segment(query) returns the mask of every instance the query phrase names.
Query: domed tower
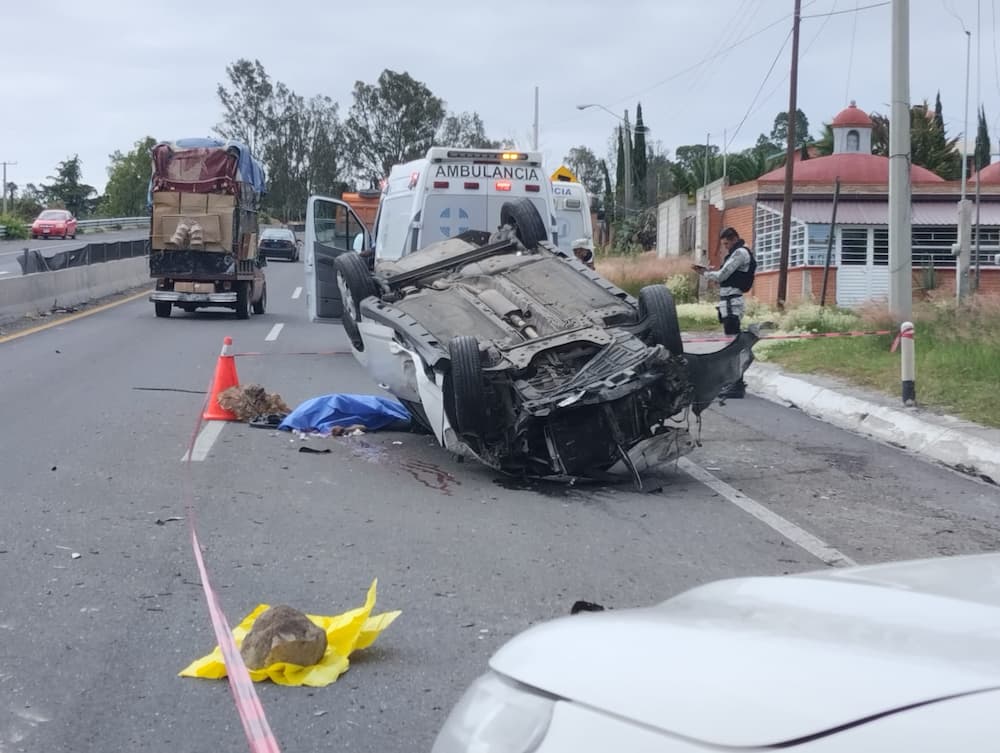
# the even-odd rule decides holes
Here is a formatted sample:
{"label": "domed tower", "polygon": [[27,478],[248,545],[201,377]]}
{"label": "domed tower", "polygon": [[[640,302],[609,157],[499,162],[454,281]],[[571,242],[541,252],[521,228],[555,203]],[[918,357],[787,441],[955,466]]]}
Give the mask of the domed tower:
{"label": "domed tower", "polygon": [[869,115],[856,106],[856,102],[852,100],[849,106],[836,115],[831,125],[833,133],[833,154],[851,153],[872,154],[872,137],[873,123]]}

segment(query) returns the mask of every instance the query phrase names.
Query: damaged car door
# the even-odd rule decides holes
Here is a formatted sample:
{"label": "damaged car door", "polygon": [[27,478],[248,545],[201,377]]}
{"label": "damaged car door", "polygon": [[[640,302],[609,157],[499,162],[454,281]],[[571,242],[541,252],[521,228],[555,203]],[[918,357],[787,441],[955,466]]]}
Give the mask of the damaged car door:
{"label": "damaged car door", "polygon": [[309,197],[306,215],[304,269],[306,281],[305,288],[310,321],[335,320],[342,316],[343,304],[338,287],[334,260],[342,254],[370,254],[372,245],[370,231],[346,202],[322,196]]}

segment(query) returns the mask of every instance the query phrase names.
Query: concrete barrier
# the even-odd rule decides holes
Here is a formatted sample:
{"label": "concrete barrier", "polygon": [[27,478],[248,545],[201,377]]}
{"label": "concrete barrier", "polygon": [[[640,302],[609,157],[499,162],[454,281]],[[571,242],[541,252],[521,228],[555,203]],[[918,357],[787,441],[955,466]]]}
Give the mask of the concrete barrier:
{"label": "concrete barrier", "polygon": [[127,259],[0,279],[0,323],[8,322],[26,315],[44,312],[58,306],[76,306],[103,297],[144,285],[152,286],[146,256]]}

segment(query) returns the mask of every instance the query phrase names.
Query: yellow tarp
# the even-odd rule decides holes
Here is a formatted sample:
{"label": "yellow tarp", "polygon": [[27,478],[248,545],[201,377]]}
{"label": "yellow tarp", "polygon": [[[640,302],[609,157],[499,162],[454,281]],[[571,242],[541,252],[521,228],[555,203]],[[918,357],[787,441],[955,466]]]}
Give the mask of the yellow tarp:
{"label": "yellow tarp", "polygon": [[[333,616],[306,615],[309,619],[327,632],[327,648],[322,659],[318,664],[305,667],[287,663],[276,663],[260,670],[247,670],[255,683],[268,679],[279,685],[322,687],[335,682],[349,667],[349,656],[354,651],[369,647],[376,639],[402,612],[396,611],[370,616],[376,599],[377,578],[369,588],[364,606]],[[180,676],[210,679],[226,678],[226,668],[220,648],[216,646],[211,654],[195,661],[180,672]],[[258,617],[270,606],[266,604],[260,604],[233,629],[232,633],[238,648]]]}

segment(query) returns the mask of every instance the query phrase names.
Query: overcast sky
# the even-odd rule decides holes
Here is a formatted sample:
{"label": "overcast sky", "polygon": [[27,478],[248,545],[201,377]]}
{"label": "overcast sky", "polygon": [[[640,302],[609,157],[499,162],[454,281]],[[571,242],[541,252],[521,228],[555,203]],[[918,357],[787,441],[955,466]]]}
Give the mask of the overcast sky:
{"label": "overcast sky", "polygon": [[[216,92],[228,64],[241,57],[260,60],[269,74],[302,95],[327,94],[348,111],[354,81],[374,82],[384,68],[408,72],[445,100],[449,111],[478,111],[491,138],[509,136],[530,147],[535,86],[540,87],[540,147],[553,170],[572,146],[584,144],[605,157],[615,118],[600,109],[577,111],[577,103],[600,103],[618,113],[641,102],[650,138],[671,152],[680,145],[710,141],[721,145],[725,130],[731,152],[753,145],[761,132],[770,132],[775,114],[787,108],[792,0],[509,0],[497,2],[442,0],[289,0],[282,2],[209,3],[186,0],[49,0],[43,3],[3,1],[0,18],[0,161],[14,161],[7,178],[19,185],[46,182],[59,161],[79,153],[86,181],[103,190],[109,154],[149,134],[160,140],[210,134],[222,115]],[[888,113],[890,93],[890,5],[854,12],[879,0],[803,0],[798,100],[815,134],[852,98],[863,110]],[[940,89],[949,136],[963,131],[966,63],[964,24],[972,33],[969,131],[975,133],[977,41],[981,47],[981,94],[996,146],[1000,130],[1000,94],[994,0],[981,0],[981,35],[977,35],[977,0],[911,0],[911,101],[932,100]]]}

